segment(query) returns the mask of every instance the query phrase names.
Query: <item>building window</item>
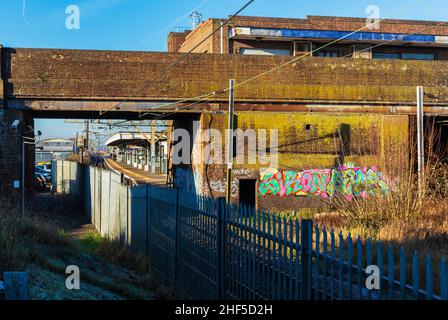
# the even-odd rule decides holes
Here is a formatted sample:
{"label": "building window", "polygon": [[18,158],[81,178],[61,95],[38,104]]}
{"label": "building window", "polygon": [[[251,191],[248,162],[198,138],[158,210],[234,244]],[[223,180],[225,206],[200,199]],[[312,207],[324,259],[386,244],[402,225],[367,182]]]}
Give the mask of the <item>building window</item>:
{"label": "building window", "polygon": [[339,57],[339,51],[321,50],[316,53],[316,56],[321,57],[330,57],[334,58],[335,57]]}
{"label": "building window", "polygon": [[386,53],[373,53],[372,56],[373,59],[400,59],[400,54]]}
{"label": "building window", "polygon": [[434,54],[413,53],[400,53],[402,54],[396,53],[373,53],[373,56],[372,54],[373,59],[396,59],[417,60],[434,60],[435,58]]}
{"label": "building window", "polygon": [[434,60],[434,54],[413,53],[412,53],[402,53],[401,56],[402,59],[415,60]]}
{"label": "building window", "polygon": [[293,45],[293,55],[295,56],[299,55],[308,54],[312,52],[312,43],[310,42],[294,42]]}
{"label": "building window", "polygon": [[291,54],[290,50],[282,49],[259,48],[258,48],[241,48],[239,51],[240,54],[245,55],[278,55],[287,56],[291,55]]}

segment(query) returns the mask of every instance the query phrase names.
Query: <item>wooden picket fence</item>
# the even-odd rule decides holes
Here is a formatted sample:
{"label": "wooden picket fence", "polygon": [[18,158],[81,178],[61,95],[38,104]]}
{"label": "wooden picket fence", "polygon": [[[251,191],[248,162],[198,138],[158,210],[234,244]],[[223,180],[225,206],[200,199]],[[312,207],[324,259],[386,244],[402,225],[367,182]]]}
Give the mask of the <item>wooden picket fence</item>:
{"label": "wooden picket fence", "polygon": [[[149,188],[147,201],[148,241],[148,252],[153,268],[185,295],[193,299],[292,300],[368,300],[377,299],[398,300],[419,299],[448,300],[448,276],[445,259],[435,265],[430,256],[422,257],[415,251],[410,257],[403,248],[396,248],[392,245],[384,246],[381,241],[355,239],[315,225],[311,220],[285,219],[261,210],[256,211],[244,206],[230,206],[219,200],[200,197],[174,189]],[[373,280],[366,271],[368,266],[374,266],[378,272],[378,289],[367,290],[366,280]],[[420,259],[424,259],[424,265],[420,264]]]}

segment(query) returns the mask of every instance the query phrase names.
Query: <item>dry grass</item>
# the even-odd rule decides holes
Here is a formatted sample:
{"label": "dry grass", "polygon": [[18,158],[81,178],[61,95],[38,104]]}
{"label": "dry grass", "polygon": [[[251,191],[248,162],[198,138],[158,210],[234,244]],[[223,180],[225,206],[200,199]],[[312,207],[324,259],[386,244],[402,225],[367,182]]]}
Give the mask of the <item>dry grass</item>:
{"label": "dry grass", "polygon": [[[332,227],[341,227],[353,231],[352,233],[365,237],[400,242],[419,240],[428,241],[442,237],[448,237],[448,165],[445,150],[440,149],[442,136],[433,121],[426,130],[426,163],[420,186],[418,182],[419,178],[412,165],[416,157],[415,152],[411,152],[409,166],[393,173],[394,183],[390,187],[390,192],[383,194],[378,190],[367,198],[355,198],[350,202],[341,197],[334,197],[330,205],[335,213],[326,216],[318,217],[322,223]],[[415,149],[413,139],[410,140],[411,150]]]}
{"label": "dry grass", "polygon": [[92,254],[109,262],[134,271],[142,275],[147,273],[149,269],[149,261],[145,255],[136,255],[126,246],[119,242],[104,238],[97,234],[93,234],[80,238],[78,242],[79,247],[84,251]]}
{"label": "dry grass", "polygon": [[88,235],[78,240],[77,243],[78,247],[84,252],[91,254],[96,257],[103,259],[111,264],[118,265],[129,270],[136,272],[140,277],[130,281],[133,285],[151,292],[155,299],[175,299],[182,298],[175,294],[174,288],[166,283],[159,277],[154,275],[151,271],[150,263],[146,255],[138,254],[134,254],[129,248],[118,241],[112,240],[96,235]]}
{"label": "dry grass", "polygon": [[[390,191],[386,193],[376,190],[366,198],[356,197],[349,201],[342,196],[337,195],[328,201],[322,200],[323,207],[328,209],[313,216],[313,221],[328,230],[336,230],[336,247],[342,246],[347,249],[347,237],[349,233],[352,239],[361,238],[364,244],[369,237],[373,240],[373,258],[376,262],[378,252],[375,242],[381,240],[383,258],[387,263],[389,257],[385,254],[389,244],[394,248],[395,270],[395,276],[399,275],[399,249],[403,247],[407,258],[406,263],[406,283],[412,283],[412,270],[413,264],[412,259],[414,252],[418,252],[419,273],[421,287],[424,288],[426,281],[426,257],[431,256],[435,292],[440,294],[440,267],[442,259],[448,256],[448,188],[448,155],[440,130],[433,122],[427,123],[425,137],[425,169],[419,186],[415,163],[416,156],[415,152],[410,152],[410,157],[404,161],[402,167],[387,168],[387,164],[381,169],[388,179]],[[415,143],[412,138],[416,133],[410,133],[410,150],[416,150]],[[376,142],[367,140],[366,144],[373,144],[366,150],[376,150]],[[281,212],[279,216],[289,218],[296,218],[288,212]],[[339,229],[344,237],[343,243],[339,243]],[[362,155],[361,151],[355,149],[355,154]],[[345,159],[345,154],[341,154],[341,159]],[[300,218],[308,218],[306,214]],[[388,267],[386,263],[386,275]]]}
{"label": "dry grass", "polygon": [[[151,272],[148,259],[142,255],[136,255],[126,246],[119,242],[106,239],[98,235],[87,235],[77,240],[71,238],[69,234],[61,228],[62,223],[57,222],[58,217],[47,212],[28,212],[29,216],[24,218],[21,215],[21,210],[9,205],[4,201],[0,201],[0,246],[1,250],[0,263],[0,276],[5,271],[26,271],[40,269],[55,273],[55,275],[65,274],[65,266],[69,264],[75,264],[82,268],[84,281],[103,290],[113,292],[129,299],[174,299],[179,297],[174,294],[174,290]],[[47,295],[52,296],[50,287]]]}
{"label": "dry grass", "polygon": [[0,259],[0,275],[5,271],[12,270],[20,270],[24,268],[24,262],[26,254],[21,246],[22,241],[17,231],[21,229],[22,222],[19,218],[19,213],[6,203],[0,208],[0,246],[1,250]]}
{"label": "dry grass", "polygon": [[[331,212],[316,215],[314,219],[319,225],[324,226],[328,229],[341,230],[346,237],[349,233],[353,238],[360,237],[364,240],[371,238],[375,240],[381,240],[385,249],[391,243],[397,256],[400,247],[404,248],[408,258],[407,262],[408,276],[412,275],[412,255],[416,250],[419,255],[420,270],[425,270],[426,256],[431,256],[435,278],[435,287],[438,287],[438,278],[440,274],[440,263],[448,254],[448,248],[446,244],[448,240],[448,163],[447,150],[442,149],[443,144],[441,132],[433,122],[426,126],[425,152],[426,156],[425,170],[419,187],[419,177],[414,166],[415,152],[411,152],[408,166],[392,173],[384,172],[388,176],[396,178],[394,184],[390,186],[390,192],[383,194],[379,191],[365,199],[357,198],[348,201],[341,197],[334,198],[330,204]],[[416,150],[414,140],[410,139],[411,150]],[[425,281],[424,272],[421,276],[421,284]]]}
{"label": "dry grass", "polygon": [[64,233],[53,225],[42,221],[35,217],[22,217],[20,209],[9,204],[4,200],[0,199],[1,206],[0,207],[0,248],[2,248],[0,259],[0,273],[10,270],[20,271],[25,269],[28,264],[35,262],[36,258],[36,254],[41,246],[46,245],[52,247],[58,254],[62,255],[68,251],[71,247],[71,243]]}

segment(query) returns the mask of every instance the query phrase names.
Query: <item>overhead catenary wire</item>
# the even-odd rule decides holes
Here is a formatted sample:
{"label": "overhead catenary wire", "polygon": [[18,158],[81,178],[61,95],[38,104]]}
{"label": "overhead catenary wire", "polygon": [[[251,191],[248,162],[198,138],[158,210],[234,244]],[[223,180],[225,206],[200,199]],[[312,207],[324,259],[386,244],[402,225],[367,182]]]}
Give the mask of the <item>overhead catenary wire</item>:
{"label": "overhead catenary wire", "polygon": [[[237,83],[233,85],[233,88],[236,88],[283,68],[305,58],[305,57],[312,56],[314,53],[339,42],[366,29],[370,28],[372,25],[376,25],[381,22],[390,18],[385,16],[385,18],[381,18],[341,37],[319,47],[296,58],[290,60],[275,67],[256,75],[252,77]],[[228,92],[232,88],[228,87],[221,90],[217,91],[210,92],[210,93],[191,98],[186,99],[179,101],[164,104],[155,108],[149,109],[152,110],[185,102],[195,100],[199,100],[196,102],[194,102],[186,106],[179,108],[178,111],[189,107],[192,105],[196,104],[205,98]],[[396,15],[420,4],[426,0],[417,0],[411,4],[400,9],[389,15]],[[177,113],[177,110],[172,112],[155,118],[155,120],[163,118],[173,114]],[[249,1],[239,12],[249,5],[253,1]],[[219,27],[215,32],[220,29]],[[147,114],[145,113],[143,116]],[[385,44],[386,42],[382,43]]]}
{"label": "overhead catenary wire", "polygon": [[[373,23],[367,24],[363,27],[358,29],[343,36],[320,47],[302,55],[296,58],[290,60],[280,65],[241,82],[236,83],[233,88],[236,88],[254,80],[266,75],[283,68],[300,60],[308,56],[312,56],[312,54],[323,49],[339,42],[350,37],[351,36],[360,32],[389,18],[387,16],[386,18],[382,18],[375,21]],[[426,0],[419,0],[415,2],[392,13],[391,15],[395,15],[402,12],[407,10],[421,3]],[[232,88],[230,88],[225,89],[226,92]]]}
{"label": "overhead catenary wire", "polygon": [[[326,44],[325,44],[298,57],[290,60],[278,66],[261,73],[250,78],[237,83],[232,87],[236,88],[263,76],[271,73],[296,62],[321,50],[327,47],[337,43],[347,38],[383,21],[390,18],[385,17],[365,25],[365,26],[360,28]],[[203,98],[225,93],[232,89],[229,87],[218,91],[213,92],[199,96],[190,98],[175,102],[164,104],[159,107],[163,107],[178,104],[183,102],[190,101]],[[421,3],[426,0],[419,0],[394,12],[390,15],[395,15],[405,11]],[[421,32],[420,30],[415,33]],[[389,41],[395,41],[394,39]],[[152,111],[155,108],[151,108]],[[385,44],[386,42],[382,43]]]}
{"label": "overhead catenary wire", "polygon": [[[150,119],[156,121],[167,117],[177,113],[182,110],[184,110],[188,109],[193,106],[202,102],[206,102],[205,103],[213,101],[214,100],[210,100],[204,99],[207,97],[203,97],[203,98],[197,100],[184,106],[180,107],[175,111],[165,113],[158,116],[154,118]],[[125,120],[121,122],[120,122],[119,126],[120,125],[127,122],[132,122],[132,120]],[[131,124],[131,126],[134,126],[136,124]],[[213,95],[209,95],[207,96],[211,96]],[[114,125],[111,126],[114,127]]]}
{"label": "overhead catenary wire", "polygon": [[[159,120],[168,116],[176,113],[179,111],[188,109],[188,108],[201,102],[209,102],[213,100],[207,100],[206,98],[221,94],[225,92],[224,90],[219,90],[221,91],[216,91],[203,95],[196,97],[170,103],[169,103],[162,105],[164,107],[174,105],[181,103],[190,101],[194,101],[182,107],[179,107],[175,110],[155,117],[150,120]],[[119,124],[123,124],[124,123],[134,121],[132,120],[124,120],[119,123]],[[146,115],[152,113],[144,113],[144,114],[140,116],[140,118]]]}
{"label": "overhead catenary wire", "polygon": [[[400,41],[395,39],[393,40],[388,40],[376,45],[368,47],[364,49],[357,51],[358,53],[361,52],[367,51],[372,49],[375,48],[395,42]],[[426,30],[445,24],[445,22],[440,22],[438,24],[423,28],[413,33],[409,34],[402,38],[404,38],[417,34],[418,34]],[[226,90],[222,90],[215,94],[215,92],[203,96],[210,96],[225,93]],[[186,109],[195,104],[197,103],[193,103],[180,108],[178,109]],[[170,112],[172,113],[162,115],[162,116],[155,118],[159,119],[175,113],[176,112]],[[350,56],[353,54],[349,54],[342,57],[340,58],[345,58]],[[195,98],[191,98],[190,100],[194,99]],[[320,50],[321,48],[317,49]]]}

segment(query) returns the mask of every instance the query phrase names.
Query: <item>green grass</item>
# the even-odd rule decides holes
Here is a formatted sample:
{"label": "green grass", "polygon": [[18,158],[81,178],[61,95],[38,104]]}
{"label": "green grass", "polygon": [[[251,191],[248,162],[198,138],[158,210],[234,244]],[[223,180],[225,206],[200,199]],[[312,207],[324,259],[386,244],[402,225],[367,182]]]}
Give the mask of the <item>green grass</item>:
{"label": "green grass", "polygon": [[132,252],[130,248],[118,241],[110,240],[106,238],[102,237],[98,234],[89,234],[74,241],[79,249],[84,252],[98,257],[110,263],[118,265],[136,272],[141,275],[147,273],[149,269],[149,262],[146,256],[142,255],[137,255]]}
{"label": "green grass", "polygon": [[299,208],[295,210],[284,210],[276,213],[276,215],[279,215],[283,220],[283,218],[295,220],[302,219],[313,219],[314,216],[320,213],[324,209],[316,208]]}

